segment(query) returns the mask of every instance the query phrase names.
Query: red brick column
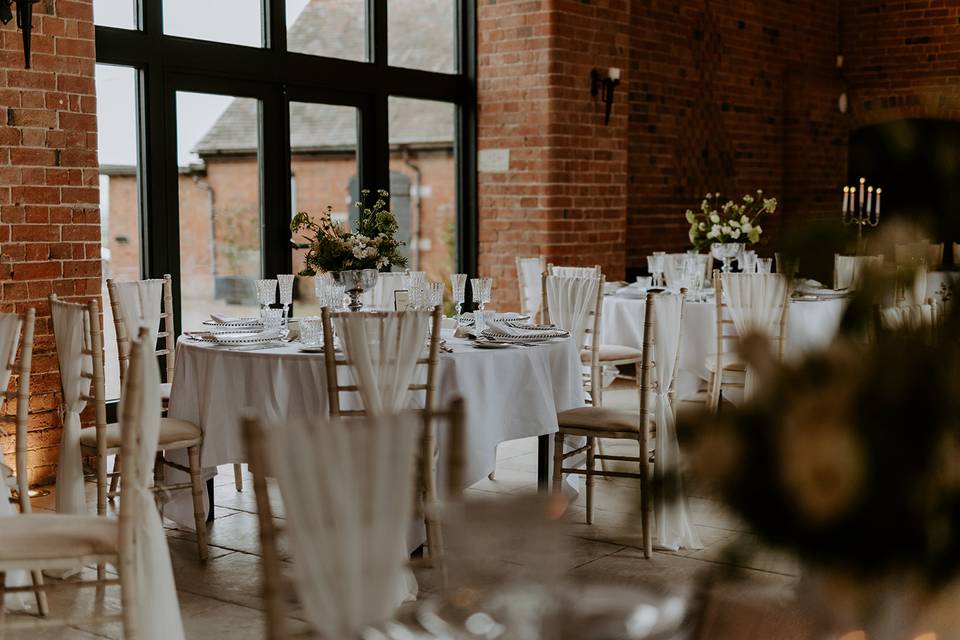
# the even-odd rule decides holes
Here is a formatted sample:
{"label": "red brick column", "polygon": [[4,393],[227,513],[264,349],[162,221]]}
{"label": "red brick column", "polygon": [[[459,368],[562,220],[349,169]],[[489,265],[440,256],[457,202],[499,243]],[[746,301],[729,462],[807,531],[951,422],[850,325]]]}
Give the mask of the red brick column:
{"label": "red brick column", "polygon": [[[609,279],[622,277],[624,269],[627,173],[626,139],[630,3],[625,0],[600,0],[589,4],[575,1],[485,0],[479,1],[479,152],[480,271],[495,278],[495,306],[514,309],[518,303],[514,257],[542,255],[559,265],[602,265]],[[604,125],[603,103],[590,95],[590,70],[596,67],[604,71],[613,66],[621,69],[621,86],[617,89],[611,124]]]}
{"label": "red brick column", "polygon": [[[54,476],[59,438],[59,377],[47,299],[51,291],[62,297],[83,300],[99,295],[101,278],[96,109],[94,85],[95,54],[92,0],[46,0],[34,5],[32,70],[24,70],[20,33],[11,23],[2,28],[0,76],[0,255],[0,310],[10,312],[36,307],[37,319],[30,406],[31,482],[48,482]],[[12,437],[1,440],[5,453],[14,450]],[[6,413],[14,413],[15,407],[7,406]]]}

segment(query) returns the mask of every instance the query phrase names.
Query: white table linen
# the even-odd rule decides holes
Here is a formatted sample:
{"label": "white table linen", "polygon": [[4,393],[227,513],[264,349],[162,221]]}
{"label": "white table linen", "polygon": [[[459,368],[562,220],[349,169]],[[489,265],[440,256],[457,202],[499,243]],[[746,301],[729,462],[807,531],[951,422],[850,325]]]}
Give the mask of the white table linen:
{"label": "white table linen", "polygon": [[[676,398],[681,400],[695,398],[702,382],[710,378],[705,365],[706,359],[716,348],[716,309],[714,300],[704,302],[688,302],[685,307],[682,342],[676,388]],[[846,302],[842,299],[811,301],[792,301],[789,306],[785,355],[790,357],[812,347],[825,346],[836,334]],[[604,298],[601,337],[602,342],[642,349],[642,341],[645,300],[618,295]]]}
{"label": "white table linen", "polygon": [[[240,420],[248,411],[268,422],[328,415],[324,355],[300,352],[297,344],[253,351],[239,351],[180,338],[168,415],[198,424],[204,433],[201,458],[207,478],[213,475],[218,465],[245,462]],[[473,349],[467,340],[447,336],[445,340],[454,353],[440,353],[437,375],[437,406],[445,406],[456,396],[464,397],[466,410],[465,441],[466,465],[464,477],[468,486],[478,482],[494,470],[496,445],[509,440],[556,433],[558,412],[584,405],[579,352],[570,338],[532,347],[511,347],[495,350]],[[175,495],[167,506],[166,515],[185,528],[193,530],[192,504],[189,495]],[[447,449],[445,429],[437,429],[441,458]],[[437,485],[444,487],[442,458]]]}

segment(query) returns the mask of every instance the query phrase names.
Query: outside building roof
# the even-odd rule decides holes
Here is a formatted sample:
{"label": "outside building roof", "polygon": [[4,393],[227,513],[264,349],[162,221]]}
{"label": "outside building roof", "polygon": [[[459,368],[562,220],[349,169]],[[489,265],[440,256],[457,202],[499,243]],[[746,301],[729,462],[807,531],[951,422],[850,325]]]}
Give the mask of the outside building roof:
{"label": "outside building roof", "polygon": [[[389,61],[390,65],[448,72],[451,66],[455,29],[453,21],[453,0],[390,0],[391,53]],[[338,58],[364,59],[365,41],[363,3],[353,0],[311,0],[289,30],[288,47],[293,51]],[[357,144],[357,111],[350,107],[291,102],[291,143],[293,152],[329,152],[355,149]],[[452,146],[454,133],[454,104],[391,98],[389,111],[390,145]],[[254,153],[257,148],[257,101],[245,98],[234,100],[193,149],[199,156]],[[448,32],[449,38],[437,36]]]}

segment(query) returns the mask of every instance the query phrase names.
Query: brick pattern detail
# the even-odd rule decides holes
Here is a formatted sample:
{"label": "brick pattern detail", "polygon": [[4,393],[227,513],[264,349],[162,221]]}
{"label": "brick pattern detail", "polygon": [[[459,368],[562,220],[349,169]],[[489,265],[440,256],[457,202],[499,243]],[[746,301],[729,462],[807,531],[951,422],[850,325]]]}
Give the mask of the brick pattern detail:
{"label": "brick pattern detail", "polygon": [[[48,482],[54,477],[60,433],[59,404],[59,376],[47,298],[51,291],[64,298],[84,300],[100,294],[101,271],[96,112],[94,81],[95,54],[92,0],[48,0],[34,5],[32,70],[24,70],[21,35],[11,22],[0,30],[0,191],[0,311],[21,312],[31,306],[38,310],[30,404],[31,483]],[[12,437],[1,438],[4,453],[12,454],[14,443]],[[12,401],[5,408],[6,413],[16,412]]]}
{"label": "brick pattern detail", "polygon": [[844,73],[850,84],[850,110],[853,128],[907,118],[923,117],[960,120],[960,86],[956,81],[960,57],[960,5],[950,0],[934,0],[892,3],[879,0],[849,0],[842,3],[841,47],[846,57]]}

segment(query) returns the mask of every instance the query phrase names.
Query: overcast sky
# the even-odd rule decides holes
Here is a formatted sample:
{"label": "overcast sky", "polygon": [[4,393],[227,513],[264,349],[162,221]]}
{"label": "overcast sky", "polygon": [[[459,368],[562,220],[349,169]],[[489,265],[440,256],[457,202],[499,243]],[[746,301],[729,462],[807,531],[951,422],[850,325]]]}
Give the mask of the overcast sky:
{"label": "overcast sky", "polygon": [[[176,35],[255,46],[259,45],[261,35],[260,0],[162,0],[164,4],[164,32]],[[134,164],[136,160],[135,95],[134,72],[129,68],[97,65],[96,82],[99,129],[99,155],[101,164]],[[217,119],[230,102],[230,97],[203,94],[180,93],[178,97],[178,160],[182,166],[198,158],[189,151]],[[133,0],[94,0],[95,24],[133,28]],[[286,0],[288,26],[294,22],[309,0]]]}

